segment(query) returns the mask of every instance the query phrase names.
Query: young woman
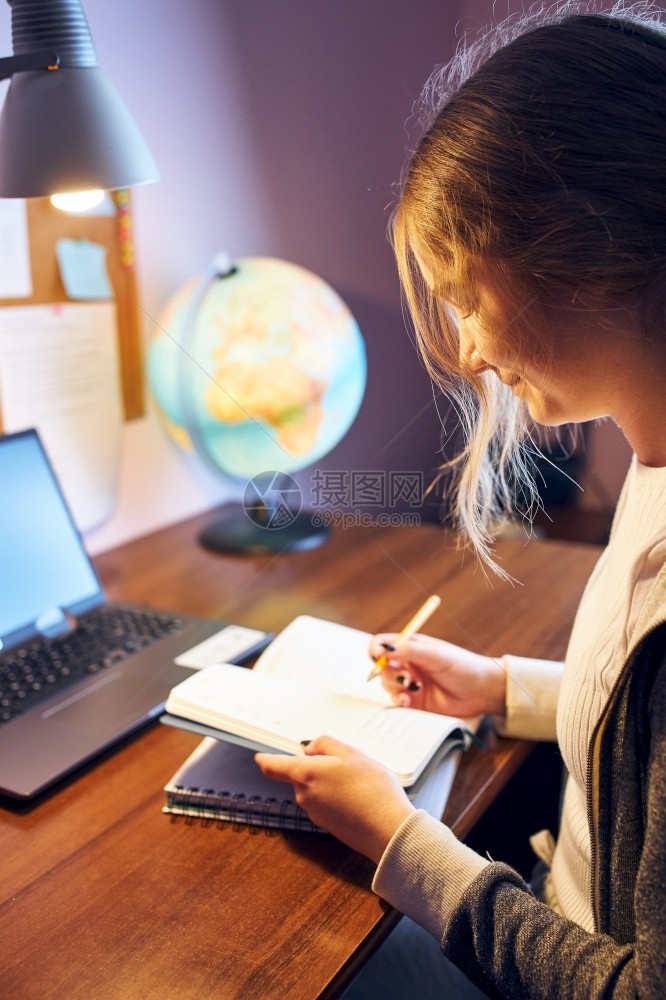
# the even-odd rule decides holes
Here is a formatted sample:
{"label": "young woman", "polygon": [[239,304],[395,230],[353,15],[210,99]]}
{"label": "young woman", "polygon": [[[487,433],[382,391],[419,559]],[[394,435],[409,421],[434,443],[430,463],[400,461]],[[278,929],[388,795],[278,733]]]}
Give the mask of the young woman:
{"label": "young woman", "polygon": [[[558,739],[568,773],[558,842],[535,845],[548,868],[541,902],[513,869],[475,854],[438,821],[413,808],[392,776],[357,751],[325,735],[312,742],[302,758],[256,757],[265,774],[294,784],[297,799],[315,821],[378,864],[373,889],[427,931],[470,981],[490,997],[666,997],[666,309],[666,29],[633,8],[599,16],[568,4],[553,13],[508,23],[459,56],[429,84],[436,111],[409,165],[394,222],[394,241],[400,274],[424,357],[434,378],[455,393],[468,436],[457,501],[459,523],[485,562],[492,565],[492,528],[500,507],[511,507],[511,485],[526,478],[531,421],[549,426],[610,416],[621,427],[634,452],[609,541],[582,598],[564,664],[505,656],[501,663],[423,635],[397,646],[383,678],[397,703],[450,714],[493,713],[509,734]],[[396,637],[384,634],[372,641],[373,656]],[[438,969],[429,966],[434,996]]]}

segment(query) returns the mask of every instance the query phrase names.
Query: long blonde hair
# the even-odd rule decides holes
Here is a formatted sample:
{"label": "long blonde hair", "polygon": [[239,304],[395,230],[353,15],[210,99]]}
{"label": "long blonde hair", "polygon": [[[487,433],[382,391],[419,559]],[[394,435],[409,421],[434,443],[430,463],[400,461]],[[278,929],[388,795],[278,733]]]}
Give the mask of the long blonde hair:
{"label": "long blonde hair", "polygon": [[[469,45],[461,45],[452,61],[434,72],[424,91],[425,131],[406,170],[391,232],[399,273],[421,353],[431,378],[454,400],[466,440],[459,457],[454,518],[483,561],[502,577],[491,550],[497,521],[514,515],[516,491],[537,497],[529,459],[535,443],[523,404],[491,374],[478,376],[460,360],[457,328],[449,308],[432,286],[432,275],[443,272],[468,311],[475,309],[478,277],[483,271],[504,301],[507,314],[517,317],[516,335],[538,340],[538,320],[550,305],[561,303],[592,310],[621,305],[639,317],[646,336],[663,335],[665,309],[666,243],[666,33],[652,4],[616,4],[610,13],[594,13],[594,4],[567,3],[510,18]],[[520,316],[531,302],[530,316]]]}

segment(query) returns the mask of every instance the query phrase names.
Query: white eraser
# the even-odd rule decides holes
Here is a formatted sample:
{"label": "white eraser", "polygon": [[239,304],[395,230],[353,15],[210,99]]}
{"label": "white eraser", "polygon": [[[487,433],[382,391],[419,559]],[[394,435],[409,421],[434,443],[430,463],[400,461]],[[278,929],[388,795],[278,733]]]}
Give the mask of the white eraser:
{"label": "white eraser", "polygon": [[214,635],[181,654],[174,660],[177,665],[194,669],[201,669],[218,664],[228,662],[259,643],[267,635],[263,631],[236,625],[227,625]]}

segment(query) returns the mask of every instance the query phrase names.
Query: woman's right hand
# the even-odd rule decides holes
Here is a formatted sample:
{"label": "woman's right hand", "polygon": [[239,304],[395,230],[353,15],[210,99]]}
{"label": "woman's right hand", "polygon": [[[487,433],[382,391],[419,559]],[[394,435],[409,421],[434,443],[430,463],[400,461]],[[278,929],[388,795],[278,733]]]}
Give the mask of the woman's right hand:
{"label": "woman's right hand", "polygon": [[[397,644],[398,636],[395,632],[374,635],[370,645],[370,654],[373,660],[384,654],[389,661],[381,676],[382,684],[392,696],[395,704],[463,718],[484,714],[504,714],[506,709],[505,696],[506,675],[499,661],[487,656],[475,653],[442,640],[419,634]],[[394,651],[384,649],[382,643],[397,645]]]}

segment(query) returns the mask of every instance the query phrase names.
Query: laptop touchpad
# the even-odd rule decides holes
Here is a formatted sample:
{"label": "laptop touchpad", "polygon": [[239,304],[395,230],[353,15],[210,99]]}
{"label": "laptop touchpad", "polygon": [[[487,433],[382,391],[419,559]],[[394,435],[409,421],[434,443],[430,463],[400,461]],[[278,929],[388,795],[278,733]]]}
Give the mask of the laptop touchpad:
{"label": "laptop touchpad", "polygon": [[127,676],[120,668],[103,674],[94,682],[83,689],[73,690],[69,697],[65,696],[58,704],[42,712],[42,718],[95,735],[115,734],[146,716],[155,706],[155,684]]}

